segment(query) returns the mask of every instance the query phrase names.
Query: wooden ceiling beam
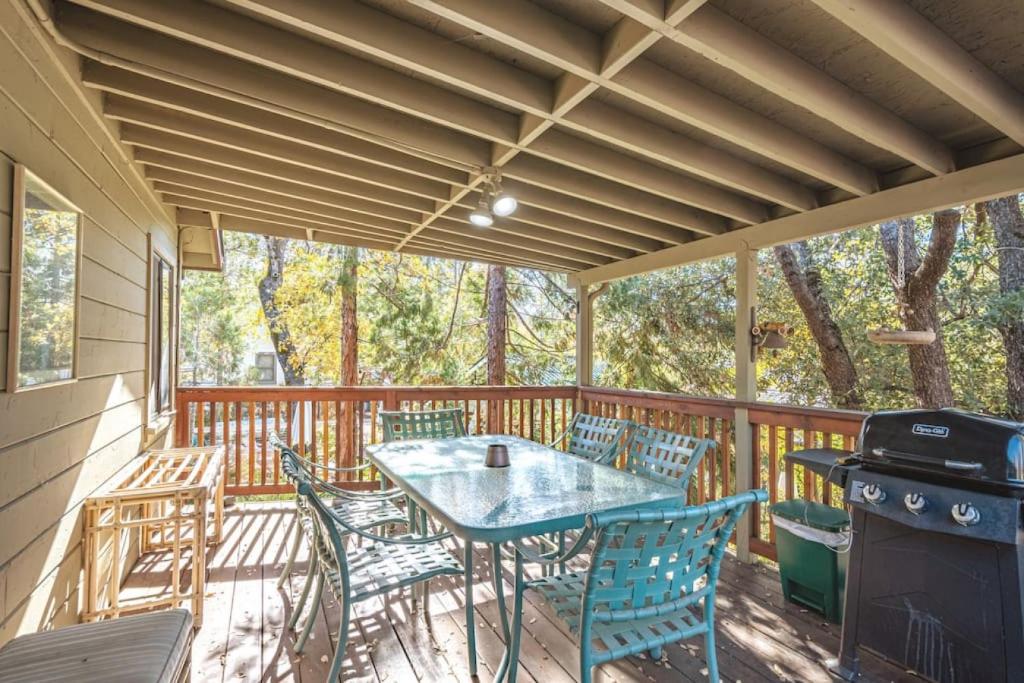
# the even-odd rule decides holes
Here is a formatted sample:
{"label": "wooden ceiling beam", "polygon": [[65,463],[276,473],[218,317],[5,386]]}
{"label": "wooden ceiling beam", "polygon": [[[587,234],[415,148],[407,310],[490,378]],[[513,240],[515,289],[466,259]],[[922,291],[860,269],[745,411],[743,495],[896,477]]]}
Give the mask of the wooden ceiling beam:
{"label": "wooden ceiling beam", "polygon": [[[465,224],[446,219],[439,225],[423,231],[423,236],[443,237],[445,242],[457,245],[480,247],[519,256],[560,268],[580,269],[609,263],[612,259],[605,257],[599,257],[584,251],[564,246],[556,246],[526,237],[508,233],[498,233],[487,230],[473,229]],[[350,224],[344,221],[326,220],[300,212],[275,208],[268,210],[264,207],[255,208],[249,203],[228,198],[220,199],[209,197],[200,198],[170,193],[161,193],[165,202],[177,206],[238,216],[306,229],[346,231],[352,234],[375,234],[363,226]],[[376,234],[378,239],[389,238],[392,251],[400,236],[389,231],[381,230]]]}
{"label": "wooden ceiling beam", "polygon": [[365,99],[457,130],[491,140],[513,142],[519,125],[515,116],[470,98],[340,51],[322,43],[216,6],[195,0],[178,0],[171,4],[159,0],[72,0],[77,4],[139,26],[224,54],[251,62],[327,88]]}
{"label": "wooden ceiling beam", "polygon": [[858,195],[871,194],[879,189],[878,176],[874,171],[812,139],[702,87],[647,59],[641,59],[628,66],[605,86],[611,90],[685,124],[698,128],[746,149]]}
{"label": "wooden ceiling beam", "polygon": [[[806,210],[817,206],[814,193],[796,182],[727,153],[658,126],[650,121],[598,102],[582,100],[635,59],[661,35],[625,16],[603,39],[529,3],[509,0],[498,3],[463,2],[459,0],[424,0],[416,3],[438,14],[456,20],[567,71],[556,90],[555,111],[539,111],[522,102],[514,103],[531,115],[520,132],[519,144],[532,151],[554,133],[539,134],[548,129],[541,123],[551,120],[642,156],[653,159],[722,185],[798,210]],[[688,201],[693,197],[714,197],[716,202],[725,191],[720,188],[709,189],[702,183],[687,194],[687,203],[707,209],[707,205]],[[341,41],[354,30],[339,28],[329,35]],[[749,223],[758,221],[721,210],[717,212]],[[491,83],[491,91],[501,93],[506,89],[502,82]],[[468,83],[450,80],[455,86],[468,87]],[[491,60],[487,56],[477,54],[477,62]],[[550,37],[556,35],[569,36],[561,41]],[[577,43],[576,47],[566,46],[567,41]],[[539,41],[538,37],[548,36],[549,40]]]}
{"label": "wooden ceiling beam", "polygon": [[70,38],[97,51],[118,56],[129,62],[118,66],[135,66],[138,73],[192,90],[206,93],[348,134],[428,159],[462,168],[477,168],[490,162],[490,143],[466,136],[449,128],[298,79],[277,71],[225,55],[147,29],[125,30],[125,22],[78,6],[63,4],[56,20],[60,30]]}
{"label": "wooden ceiling beam", "polygon": [[1024,94],[1016,90],[906,3],[887,0],[813,0],[818,6],[873,43],[892,57],[1016,142],[1024,147]]}
{"label": "wooden ceiling beam", "polygon": [[438,199],[447,195],[449,184],[366,162],[335,151],[327,151],[210,120],[164,109],[157,106],[109,95],[104,105],[104,112],[109,118],[121,121],[143,128],[171,134],[263,157],[323,171],[390,190],[394,190],[432,199]]}
{"label": "wooden ceiling beam", "polygon": [[[139,147],[136,151],[136,160],[144,165],[146,178],[211,189],[229,195],[254,198],[258,195],[274,195],[286,200],[300,201],[308,206],[324,206],[403,222],[410,225],[420,222],[422,213],[338,194],[294,182],[214,165],[143,149]],[[153,156],[154,161],[145,161]]]}
{"label": "wooden ceiling beam", "polygon": [[[500,3],[482,3],[471,0],[411,0],[419,6],[566,71],[562,89],[567,93],[555,98],[557,102],[579,94],[586,86],[607,88],[669,116],[861,196],[878,190],[876,173],[817,142],[734,103],[643,58],[616,61],[615,54],[648,46],[699,9],[705,0],[683,0],[671,3],[664,18],[662,2],[636,3],[629,0],[605,0],[625,15],[604,38],[604,57],[598,61],[591,57],[599,38],[576,27],[567,29],[565,19],[533,9],[533,5],[522,0],[506,0]],[[571,50],[553,35],[569,30],[570,40],[584,47]],[[755,185],[746,190],[766,198],[775,198],[777,190],[759,193]],[[549,36],[546,41],[535,41],[534,35]],[[715,149],[712,160],[726,156]],[[566,125],[574,125],[571,115],[566,116]],[[593,65],[596,61],[603,65],[596,70]],[[719,170],[718,177],[731,175]]]}
{"label": "wooden ceiling beam", "polygon": [[[574,248],[584,252],[614,259],[630,258],[637,255],[637,251],[617,246],[592,238],[576,234],[569,236],[562,230],[551,229],[521,221],[517,211],[512,217],[495,217],[494,224],[487,229],[494,232],[524,236],[558,246],[569,244]],[[455,205],[445,213],[444,218],[451,219],[460,222],[465,226],[470,226],[469,213],[474,207]]]}
{"label": "wooden ceiling beam", "polygon": [[276,209],[299,212],[310,216],[330,220],[341,220],[354,225],[361,225],[371,228],[388,230],[403,236],[416,223],[390,220],[349,211],[342,208],[325,206],[271,193],[265,193],[234,185],[212,181],[157,169],[148,169],[147,174],[157,192],[187,196],[199,199],[207,198],[217,201],[233,201],[272,212]]}
{"label": "wooden ceiling beam", "polygon": [[424,212],[432,210],[436,200],[380,187],[320,170],[258,155],[131,124],[124,124],[121,132],[123,141],[138,148],[145,148],[268,176],[275,178],[282,178],[313,186],[416,211]]}
{"label": "wooden ceiling beam", "polygon": [[223,188],[230,186],[238,192],[253,191],[274,194],[345,209],[358,213],[406,222],[410,224],[418,223],[422,216],[421,212],[397,207],[278,178],[205,162],[194,159],[140,147],[135,149],[135,161],[144,164],[147,177],[181,183],[187,182],[206,183]]}
{"label": "wooden ceiling beam", "polygon": [[938,175],[956,170],[952,151],[942,143],[891,112],[712,6],[704,5],[676,27],[659,17],[622,0],[600,0],[663,34],[675,42],[735,72],[750,81],[816,114],[868,142],[893,153]]}
{"label": "wooden ceiling beam", "polygon": [[84,84],[111,94],[107,102],[128,114],[113,117],[131,120],[128,116],[133,113],[143,116],[161,110],[171,110],[192,116],[301,144],[325,151],[335,152],[361,161],[434,180],[452,184],[467,184],[469,175],[464,171],[428,160],[344,133],[193,90],[88,60],[83,67],[82,79]]}
{"label": "wooden ceiling beam", "polygon": [[[311,236],[313,241],[387,251],[391,248],[389,243],[361,236],[360,237],[324,230],[281,225],[270,221],[261,221],[228,213],[221,216],[222,227],[227,230],[299,240],[308,240]],[[564,270],[544,263],[509,256],[502,253],[454,245],[426,237],[409,248],[406,253],[435,258],[451,258],[559,271]],[[188,226],[201,221],[203,216],[209,220],[209,214],[195,209],[179,208],[177,214],[179,225]]]}
{"label": "wooden ceiling beam", "polygon": [[560,192],[588,201],[639,215],[651,220],[663,222],[705,234],[717,234],[725,231],[730,227],[722,217],[692,207],[679,204],[647,192],[598,178],[588,173],[567,168],[532,155],[522,155],[512,160],[503,168],[503,175],[529,184],[556,189]]}
{"label": "wooden ceiling beam", "polygon": [[[603,225],[641,237],[669,244],[680,244],[691,240],[693,235],[690,231],[674,225],[637,214],[631,211],[624,210],[583,200],[569,194],[503,177],[503,186],[515,195],[521,202],[579,220]],[[709,225],[725,227],[724,223],[717,216],[709,221]]]}
{"label": "wooden ceiling beam", "polygon": [[[286,166],[261,161],[260,173],[144,147],[135,147],[135,160],[147,166],[147,173],[155,178],[179,182],[186,177],[198,182],[207,180],[223,188],[228,184],[263,192],[268,192],[381,217],[418,223],[422,218],[422,213],[338,192],[332,186],[333,178],[324,174],[318,178],[315,173],[303,171],[305,182],[296,182]],[[689,240],[689,232],[631,214],[582,201],[570,196],[509,180],[505,184],[521,201],[515,218],[522,222],[603,241],[609,244],[641,252],[653,251],[665,244],[679,244]],[[459,205],[474,207],[478,194],[460,200]],[[211,148],[208,156],[215,158],[217,149]]]}
{"label": "wooden ceiling beam", "polygon": [[[130,23],[270,68],[275,68],[286,74],[372,101],[464,132],[515,148],[521,145],[518,119],[512,114],[431,84],[352,56],[323,44],[213,6],[188,0],[171,5],[153,0],[73,0],[79,4]],[[671,199],[749,222],[750,217],[738,217],[734,204],[749,201],[722,188],[681,176]],[[794,193],[800,189],[790,181],[775,179],[771,190],[759,187],[757,180],[768,173],[740,160],[732,159],[726,166],[745,170],[747,175],[733,182],[740,185],[755,185],[759,193],[772,195],[779,184],[790,184]],[[692,163],[688,170],[695,173],[718,173],[717,160],[724,153],[694,142],[704,164]],[[580,155],[556,159],[561,163],[579,166],[586,156],[606,154],[607,148],[581,139],[573,145]],[[623,164],[645,172],[656,184],[661,177],[676,175],[664,168],[619,154]],[[787,206],[803,207],[800,202],[788,202]]]}
{"label": "wooden ceiling beam", "polygon": [[232,213],[260,220],[275,222],[282,222],[310,229],[333,229],[374,236],[379,239],[390,240],[392,245],[403,237],[408,228],[368,226],[364,223],[355,223],[340,219],[327,217],[300,210],[241,199],[217,193],[176,186],[167,183],[157,182],[153,184],[166,202],[178,206],[220,213]]}
{"label": "wooden ceiling beam", "polygon": [[[617,110],[600,101],[588,100],[578,105],[563,118],[564,124],[583,133],[686,172],[711,180],[720,185],[796,210],[808,210],[817,207],[817,200],[812,190],[798,183],[734,156],[720,152],[673,131],[656,125],[641,117]],[[744,217],[733,213],[725,215],[750,223],[759,222],[752,217],[759,215],[763,209],[751,206]],[[717,202],[722,203],[737,195],[731,192]]]}
{"label": "wooden ceiling beam", "polygon": [[[527,226],[531,225],[551,229],[572,236],[586,237],[614,247],[620,247],[627,250],[641,252],[653,251],[664,247],[664,242],[572,216],[567,215],[526,203],[522,195],[516,194],[519,206],[513,216],[516,222]],[[457,206],[470,209],[476,208],[479,199],[479,192],[466,196]],[[572,202],[568,196],[564,198]]]}
{"label": "wooden ceiling beam", "polygon": [[513,108],[542,112],[550,112],[553,102],[553,91],[551,82],[510,64],[489,57],[470,47],[404,21],[354,0],[334,0],[328,3],[317,0],[227,0],[230,4],[271,20],[279,24],[291,26],[304,32],[424,75],[441,82],[456,84],[462,89]]}

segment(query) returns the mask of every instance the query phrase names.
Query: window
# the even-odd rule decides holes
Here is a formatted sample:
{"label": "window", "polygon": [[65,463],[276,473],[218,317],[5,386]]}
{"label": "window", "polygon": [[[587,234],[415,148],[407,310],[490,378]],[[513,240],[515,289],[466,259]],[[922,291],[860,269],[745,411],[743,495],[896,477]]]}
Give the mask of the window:
{"label": "window", "polygon": [[81,212],[66,199],[21,165],[16,165],[14,176],[14,208],[12,224],[12,270],[10,306],[7,389],[13,391],[73,380],[77,375],[78,285],[81,248]]}
{"label": "window", "polygon": [[256,361],[255,365],[258,374],[257,381],[260,384],[276,384],[276,354],[271,352],[261,352],[256,354]]}
{"label": "window", "polygon": [[169,411],[172,403],[173,341],[174,295],[175,282],[173,268],[167,260],[154,251],[152,260],[151,345],[150,372],[151,417],[155,417]]}

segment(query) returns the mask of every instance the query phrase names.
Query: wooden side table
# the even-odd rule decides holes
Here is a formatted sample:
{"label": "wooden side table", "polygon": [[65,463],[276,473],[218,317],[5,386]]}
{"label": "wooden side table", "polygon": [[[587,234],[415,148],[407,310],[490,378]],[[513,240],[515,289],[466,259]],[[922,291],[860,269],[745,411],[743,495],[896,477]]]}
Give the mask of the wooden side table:
{"label": "wooden side table", "polygon": [[[106,485],[84,502],[84,620],[91,621],[135,611],[160,607],[176,608],[191,599],[195,628],[201,626],[205,586],[206,546],[221,541],[223,530],[224,491],[224,446],[150,450],[127,463]],[[140,553],[171,549],[171,594],[122,603],[118,597],[123,570],[122,554],[125,532],[139,529]],[[186,588],[180,584],[186,554],[190,563],[191,579]],[[101,580],[103,554],[109,556],[109,575]]]}

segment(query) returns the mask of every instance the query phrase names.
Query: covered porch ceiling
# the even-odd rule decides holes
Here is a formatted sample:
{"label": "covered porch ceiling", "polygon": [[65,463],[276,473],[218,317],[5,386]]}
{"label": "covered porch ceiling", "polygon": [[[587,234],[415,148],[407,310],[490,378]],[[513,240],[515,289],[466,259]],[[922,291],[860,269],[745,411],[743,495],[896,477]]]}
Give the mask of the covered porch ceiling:
{"label": "covered porch ceiling", "polygon": [[[65,42],[83,54],[83,82],[104,93],[104,110],[183,229],[233,230],[569,272],[583,285],[798,238],[1024,189],[1024,8],[1018,0],[505,0],[378,0],[321,2],[317,0],[59,0],[53,5],[54,26]],[[500,167],[504,186],[521,202],[518,211],[485,229],[468,224],[488,167]]]}

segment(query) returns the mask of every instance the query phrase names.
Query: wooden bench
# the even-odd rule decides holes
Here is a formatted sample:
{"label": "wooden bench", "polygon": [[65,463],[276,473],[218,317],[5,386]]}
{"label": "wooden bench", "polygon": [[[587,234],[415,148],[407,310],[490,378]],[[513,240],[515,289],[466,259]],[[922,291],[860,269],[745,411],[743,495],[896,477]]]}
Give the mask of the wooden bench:
{"label": "wooden bench", "polygon": [[190,658],[193,633],[192,613],[185,609],[175,609],[98,622],[85,623],[60,629],[21,636],[7,643],[0,651],[0,683],[37,683],[57,681],[73,681],[77,683],[177,683],[190,679]]}

